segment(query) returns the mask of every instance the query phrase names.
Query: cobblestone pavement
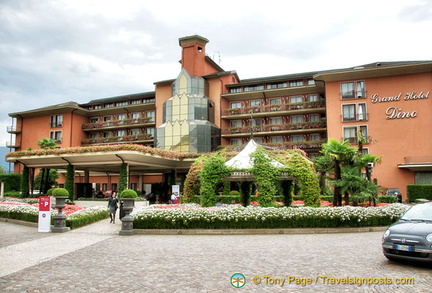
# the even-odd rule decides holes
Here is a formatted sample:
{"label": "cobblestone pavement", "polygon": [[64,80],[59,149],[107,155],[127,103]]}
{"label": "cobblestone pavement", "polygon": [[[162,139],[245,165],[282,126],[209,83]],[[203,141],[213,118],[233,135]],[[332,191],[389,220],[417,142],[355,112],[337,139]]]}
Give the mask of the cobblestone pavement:
{"label": "cobblestone pavement", "polygon": [[[280,235],[143,235],[119,236],[120,224],[109,224],[109,219],[85,227],[60,234],[36,232],[38,228],[0,222],[0,292],[190,292],[432,292],[432,266],[407,264],[388,261],[381,252],[381,232],[324,234]],[[245,275],[246,283],[242,288],[234,288],[231,284],[231,278],[236,272]],[[387,284],[332,284],[338,282],[357,281],[353,278],[375,278],[370,280]],[[395,284],[402,281],[406,284]]]}

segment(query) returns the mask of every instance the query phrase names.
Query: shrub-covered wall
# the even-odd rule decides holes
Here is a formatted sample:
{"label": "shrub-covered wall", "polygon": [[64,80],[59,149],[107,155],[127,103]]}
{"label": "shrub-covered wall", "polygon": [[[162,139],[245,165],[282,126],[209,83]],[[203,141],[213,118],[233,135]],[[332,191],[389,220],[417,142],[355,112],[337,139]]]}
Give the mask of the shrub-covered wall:
{"label": "shrub-covered wall", "polygon": [[0,180],[3,180],[4,182],[4,190],[5,192],[10,191],[20,191],[21,181],[21,174],[1,174],[0,176]]}
{"label": "shrub-covered wall", "polygon": [[407,185],[408,197],[409,202],[414,202],[418,199],[425,199],[432,200],[432,185]]}

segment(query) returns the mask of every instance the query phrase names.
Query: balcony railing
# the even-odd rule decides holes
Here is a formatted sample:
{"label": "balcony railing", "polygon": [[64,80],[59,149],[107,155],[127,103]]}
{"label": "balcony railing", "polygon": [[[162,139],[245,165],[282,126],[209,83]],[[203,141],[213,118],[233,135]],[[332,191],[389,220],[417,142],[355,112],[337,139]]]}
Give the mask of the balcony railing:
{"label": "balcony railing", "polygon": [[325,107],[325,102],[323,99],[322,101],[310,102],[295,103],[289,104],[277,104],[261,106],[256,106],[240,108],[231,108],[223,110],[223,115],[237,115],[241,114],[260,113],[264,112],[283,111],[287,111],[303,109],[308,109],[321,108]]}
{"label": "balcony railing", "polygon": [[138,135],[117,136],[116,136],[97,138],[90,138],[84,139],[82,140],[82,144],[86,145],[87,144],[93,144],[114,143],[123,143],[132,142],[143,141],[152,140],[154,139],[153,135],[149,134],[140,134]]}
{"label": "balcony railing", "polygon": [[7,132],[10,133],[17,133],[21,132],[21,127],[17,127],[16,125],[12,126],[8,126],[7,128]]}
{"label": "balcony railing", "polygon": [[355,114],[354,116],[348,117],[344,117],[342,114],[341,117],[342,121],[345,122],[363,121],[367,121],[368,119],[368,114],[366,113],[364,114]]}
{"label": "balcony railing", "polygon": [[303,122],[299,123],[277,124],[266,124],[259,126],[252,126],[236,127],[226,128],[222,129],[222,134],[250,133],[252,131],[255,133],[263,132],[280,131],[298,130],[305,129],[326,128],[326,121],[318,121],[316,122]]}
{"label": "balcony railing", "polygon": [[20,147],[20,143],[15,141],[6,141],[6,147],[11,148],[16,148]]}
{"label": "balcony railing", "polygon": [[133,125],[150,123],[154,123],[153,117],[142,117],[140,118],[134,119],[114,120],[107,121],[103,122],[87,123],[82,125],[82,129],[85,130],[96,129],[100,128],[113,127],[129,125]]}
{"label": "balcony railing", "polygon": [[[262,145],[280,149],[319,149],[323,146],[321,145],[327,141],[325,140],[320,140],[316,141],[311,141],[291,142],[269,143],[261,143]],[[229,145],[227,146],[221,146],[225,149],[233,151],[239,151],[243,149],[245,145]]]}

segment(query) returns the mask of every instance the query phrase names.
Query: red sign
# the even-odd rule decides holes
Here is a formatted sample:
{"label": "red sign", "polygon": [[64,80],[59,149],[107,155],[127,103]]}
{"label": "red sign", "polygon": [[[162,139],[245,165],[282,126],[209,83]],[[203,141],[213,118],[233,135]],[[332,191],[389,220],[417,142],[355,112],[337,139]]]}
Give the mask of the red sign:
{"label": "red sign", "polygon": [[50,211],[50,197],[48,196],[43,196],[39,197],[39,211]]}

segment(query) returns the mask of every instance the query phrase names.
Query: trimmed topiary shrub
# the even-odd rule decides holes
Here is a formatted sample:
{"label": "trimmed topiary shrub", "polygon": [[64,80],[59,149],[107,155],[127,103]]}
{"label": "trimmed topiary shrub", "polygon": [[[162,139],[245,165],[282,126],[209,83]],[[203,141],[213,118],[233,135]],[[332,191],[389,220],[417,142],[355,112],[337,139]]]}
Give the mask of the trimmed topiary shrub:
{"label": "trimmed topiary shrub", "polygon": [[69,194],[69,193],[67,189],[63,188],[54,188],[52,192],[52,196],[56,197],[63,196],[67,196],[68,198]]}
{"label": "trimmed topiary shrub", "polygon": [[122,191],[120,195],[121,198],[136,198],[138,196],[137,192],[131,189],[126,189]]}

